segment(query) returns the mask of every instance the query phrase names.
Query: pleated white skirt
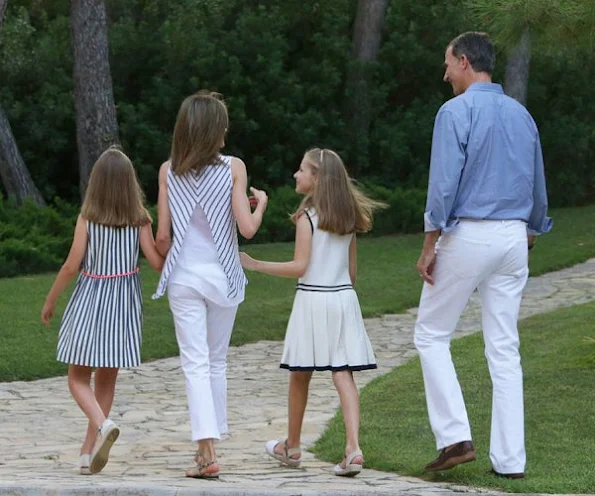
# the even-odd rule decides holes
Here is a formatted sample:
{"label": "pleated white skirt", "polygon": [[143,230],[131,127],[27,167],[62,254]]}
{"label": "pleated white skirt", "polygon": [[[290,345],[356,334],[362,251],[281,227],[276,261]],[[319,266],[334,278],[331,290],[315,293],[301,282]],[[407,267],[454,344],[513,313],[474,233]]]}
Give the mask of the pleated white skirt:
{"label": "pleated white skirt", "polygon": [[352,289],[323,292],[297,290],[286,333],[283,352],[280,367],[294,371],[318,371],[329,370],[333,371],[348,370],[354,371],[378,368],[370,341],[366,332],[356,292]]}

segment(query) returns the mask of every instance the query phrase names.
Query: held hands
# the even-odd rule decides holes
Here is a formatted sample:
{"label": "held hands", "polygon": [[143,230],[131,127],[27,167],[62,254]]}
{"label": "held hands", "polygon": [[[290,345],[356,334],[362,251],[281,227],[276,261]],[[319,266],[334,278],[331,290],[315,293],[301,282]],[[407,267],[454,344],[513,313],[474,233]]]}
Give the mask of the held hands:
{"label": "held hands", "polygon": [[267,205],[268,201],[268,197],[265,191],[256,189],[257,188],[250,187],[250,191],[253,195],[249,197],[250,206],[254,208],[259,207],[257,206],[262,205],[262,211],[266,210]]}
{"label": "held hands", "polygon": [[48,327],[50,323],[50,319],[53,317],[55,308],[55,303],[46,301],[42,309],[41,314],[41,319],[43,323]]}
{"label": "held hands", "polygon": [[241,264],[244,269],[253,271],[257,269],[256,268],[257,261],[244,252],[240,252],[240,260]]}

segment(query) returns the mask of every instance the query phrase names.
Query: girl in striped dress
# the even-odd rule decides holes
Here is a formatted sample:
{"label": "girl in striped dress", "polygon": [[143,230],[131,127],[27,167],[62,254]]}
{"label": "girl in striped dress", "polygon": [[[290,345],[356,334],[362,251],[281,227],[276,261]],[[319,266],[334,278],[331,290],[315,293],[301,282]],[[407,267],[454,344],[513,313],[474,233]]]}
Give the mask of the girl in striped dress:
{"label": "girl in striped dress", "polygon": [[[78,273],[77,282],[62,319],[58,343],[57,360],[68,364],[68,383],[71,394],[89,420],[86,436],[81,449],[80,470],[83,475],[101,471],[107,462],[111,446],[119,434],[119,427],[108,417],[113,401],[118,370],[122,367],[134,367],[140,364],[142,313],[142,296],[137,264],[139,245],[151,266],[159,272],[163,265],[163,258],[156,249],[151,227],[151,218],[143,204],[144,197],[132,164],[128,157],[116,147],[110,147],[99,157],[92,170],[81,212],[77,221],[71,250],[47,297],[41,313],[42,320],[47,326],[53,316],[57,299]],[[93,390],[90,384],[93,369],[95,369]]]}
{"label": "girl in striped dress", "polygon": [[[192,440],[199,443],[194,465],[185,476],[199,478],[218,478],[219,468],[213,443],[228,431],[226,406],[227,396],[226,365],[228,347],[238,305],[243,301],[246,279],[239,260],[237,230],[246,238],[251,238],[259,228],[267,203],[267,195],[262,191],[251,188],[255,210],[251,211],[250,201],[246,193],[247,183],[246,167],[240,159],[220,154],[228,125],[227,108],[218,94],[203,91],[185,99],[180,108],[173,134],[171,159],[163,164],[160,171],[159,186],[157,246],[167,257],[154,299],[162,296],[167,290],[174,321],[182,368],[185,376],[192,435]],[[173,242],[170,233],[173,226]]]}
{"label": "girl in striped dress", "polygon": [[330,371],[340,399],[346,430],[345,457],[333,468],[336,476],[354,476],[362,470],[363,456],[358,443],[359,417],[359,396],[352,372],[377,368],[371,344],[365,329],[357,296],[353,287],[356,277],[356,232],[367,232],[371,227],[373,210],[384,205],[365,197],[352,183],[338,154],[331,150],[314,148],[306,153],[295,176],[297,192],[306,196],[292,219],[296,224],[296,238],[294,259],[289,262],[278,263],[256,260],[241,252],[241,260],[244,268],[276,276],[298,278],[297,290],[286,333],[283,353],[280,367],[290,370],[288,436],[284,441],[271,440],[267,443],[265,449],[270,456],[291,467],[299,467],[301,460],[300,437],[307,400],[309,384],[313,371]]}

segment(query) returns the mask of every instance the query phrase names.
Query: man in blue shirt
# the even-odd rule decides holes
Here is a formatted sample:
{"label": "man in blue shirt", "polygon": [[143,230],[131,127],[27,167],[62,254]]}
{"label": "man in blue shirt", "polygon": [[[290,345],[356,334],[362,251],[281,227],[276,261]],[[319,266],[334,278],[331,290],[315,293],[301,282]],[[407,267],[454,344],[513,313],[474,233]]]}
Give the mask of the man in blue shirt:
{"label": "man in blue shirt", "polygon": [[450,353],[450,339],[471,294],[477,289],[482,303],[482,322],[486,354],[493,385],[490,457],[494,474],[510,478],[524,478],[525,464],[523,390],[517,323],[522,293],[528,277],[528,251],[535,241],[535,236],[550,231],[553,222],[547,216],[547,199],[542,152],[537,128],[530,114],[521,104],[504,94],[501,86],[490,81],[495,61],[493,44],[485,33],[467,32],[452,40],[446,49],[444,81],[451,84],[455,97],[442,106],[436,117],[433,135],[427,204],[424,218],[426,235],[417,267],[424,282],[415,329],[415,344],[420,354],[430,421],[440,455],[425,467],[428,471],[445,470],[476,459],[465,405]]}

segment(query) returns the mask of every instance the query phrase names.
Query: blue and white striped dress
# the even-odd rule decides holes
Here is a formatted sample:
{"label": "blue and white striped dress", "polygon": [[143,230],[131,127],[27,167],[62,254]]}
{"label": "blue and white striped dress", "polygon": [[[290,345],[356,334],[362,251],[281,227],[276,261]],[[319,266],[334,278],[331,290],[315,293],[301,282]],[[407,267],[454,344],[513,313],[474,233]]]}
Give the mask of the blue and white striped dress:
{"label": "blue and white striped dress", "polygon": [[58,341],[57,360],[69,364],[94,367],[132,367],[140,365],[140,356],[142,336],[142,298],[138,267],[140,227],[115,227],[102,225],[87,221],[88,243],[82,269],[73,292],[62,319]]}

